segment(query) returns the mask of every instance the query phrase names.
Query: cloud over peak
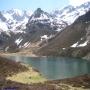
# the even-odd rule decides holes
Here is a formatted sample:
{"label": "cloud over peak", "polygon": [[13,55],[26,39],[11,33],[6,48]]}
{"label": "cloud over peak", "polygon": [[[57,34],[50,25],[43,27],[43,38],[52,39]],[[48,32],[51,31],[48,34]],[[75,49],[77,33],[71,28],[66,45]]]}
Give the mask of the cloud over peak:
{"label": "cloud over peak", "polygon": [[90,1],[90,0],[69,0],[70,5],[77,6],[81,5],[82,4]]}

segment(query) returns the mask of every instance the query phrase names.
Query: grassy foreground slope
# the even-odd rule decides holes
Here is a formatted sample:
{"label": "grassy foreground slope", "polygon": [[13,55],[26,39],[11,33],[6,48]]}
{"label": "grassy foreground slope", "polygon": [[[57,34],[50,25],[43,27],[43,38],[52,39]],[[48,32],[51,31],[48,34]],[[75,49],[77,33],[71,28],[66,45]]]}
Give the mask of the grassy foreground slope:
{"label": "grassy foreground slope", "polygon": [[45,79],[41,76],[39,72],[35,71],[36,70],[32,69],[32,67],[25,65],[21,64],[20,62],[16,62],[2,57],[0,57],[0,81],[4,80],[8,80],[24,83],[34,83],[43,82]]}

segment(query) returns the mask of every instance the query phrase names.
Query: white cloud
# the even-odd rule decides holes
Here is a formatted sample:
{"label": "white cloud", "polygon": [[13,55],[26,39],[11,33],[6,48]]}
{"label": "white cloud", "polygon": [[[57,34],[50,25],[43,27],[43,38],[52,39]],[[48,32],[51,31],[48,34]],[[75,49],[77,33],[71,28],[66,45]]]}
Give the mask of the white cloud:
{"label": "white cloud", "polygon": [[70,5],[77,6],[78,6],[86,2],[90,1],[90,0],[69,0]]}

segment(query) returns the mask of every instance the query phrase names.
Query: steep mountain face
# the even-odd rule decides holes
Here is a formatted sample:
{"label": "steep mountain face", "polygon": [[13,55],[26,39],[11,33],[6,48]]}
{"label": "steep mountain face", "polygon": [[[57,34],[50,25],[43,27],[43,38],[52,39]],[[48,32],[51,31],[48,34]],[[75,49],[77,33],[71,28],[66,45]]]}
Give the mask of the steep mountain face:
{"label": "steep mountain face", "polygon": [[56,26],[54,26],[53,22],[53,18],[49,15],[51,14],[49,14],[46,12],[45,12],[39,8],[31,15],[31,16],[27,24],[27,28],[30,29],[37,30],[35,29],[40,30],[41,29],[45,30],[46,29],[51,30],[55,30],[55,27],[57,30]]}
{"label": "steep mountain face", "polygon": [[44,46],[41,47],[38,51],[39,54],[42,55],[59,55],[66,56],[79,57],[83,57],[89,54],[90,52],[90,11],[88,12],[84,15],[80,16],[73,24],[67,27],[61,32],[60,32],[53,38],[47,41],[49,42]]}
{"label": "steep mountain face", "polygon": [[31,23],[29,22],[33,22],[37,21],[41,23],[45,23],[44,20],[48,21],[47,22],[47,23],[51,21],[49,20],[53,18],[48,14],[48,13],[43,11],[43,10],[40,9],[42,8],[38,8],[33,14],[30,18],[28,22]]}
{"label": "steep mountain face", "polygon": [[50,15],[39,8],[31,15],[31,16],[26,26],[27,28],[26,27],[26,32],[28,32],[30,36],[30,38],[29,38],[31,42],[35,42],[40,41],[41,37],[41,36],[45,35],[50,36],[48,35],[55,34],[56,33],[55,28],[52,24],[53,20],[53,19]]}

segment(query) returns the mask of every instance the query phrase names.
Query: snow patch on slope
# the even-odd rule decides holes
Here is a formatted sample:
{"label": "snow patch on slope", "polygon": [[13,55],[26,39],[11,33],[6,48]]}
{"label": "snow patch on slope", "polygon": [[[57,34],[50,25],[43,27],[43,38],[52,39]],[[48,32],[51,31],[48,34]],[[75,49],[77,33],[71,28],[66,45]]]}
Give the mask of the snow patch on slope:
{"label": "snow patch on slope", "polygon": [[15,42],[18,46],[22,41],[23,39],[20,38],[16,40]]}
{"label": "snow patch on slope", "polygon": [[83,42],[85,43],[79,44],[77,43],[79,42],[77,42],[70,47],[83,47],[87,45],[88,43],[88,41]]}

